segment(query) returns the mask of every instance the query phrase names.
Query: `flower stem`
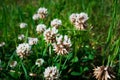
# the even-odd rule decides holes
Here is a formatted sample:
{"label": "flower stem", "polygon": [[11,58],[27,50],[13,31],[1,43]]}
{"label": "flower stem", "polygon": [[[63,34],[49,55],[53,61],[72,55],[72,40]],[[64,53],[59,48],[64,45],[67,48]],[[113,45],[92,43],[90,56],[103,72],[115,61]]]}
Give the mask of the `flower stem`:
{"label": "flower stem", "polygon": [[51,53],[52,48],[50,44],[49,49],[49,54],[51,57],[52,51]]}

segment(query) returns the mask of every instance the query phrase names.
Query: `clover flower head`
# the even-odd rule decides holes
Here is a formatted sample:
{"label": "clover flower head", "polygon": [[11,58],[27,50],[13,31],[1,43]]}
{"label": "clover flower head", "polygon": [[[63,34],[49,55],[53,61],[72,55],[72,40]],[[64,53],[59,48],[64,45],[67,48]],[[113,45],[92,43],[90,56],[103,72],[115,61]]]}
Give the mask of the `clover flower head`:
{"label": "clover flower head", "polygon": [[38,34],[43,33],[46,29],[46,25],[44,24],[38,24],[36,30]]}
{"label": "clover flower head", "polygon": [[39,18],[39,14],[34,14],[32,18],[34,19],[32,20],[39,20],[40,16]]}
{"label": "clover flower head", "polygon": [[55,19],[51,21],[51,26],[56,28],[60,28],[58,27],[62,25],[62,21],[58,19]]}
{"label": "clover flower head", "polygon": [[58,31],[55,27],[52,28],[48,28],[44,33],[44,38],[47,43],[52,43],[56,41],[56,37],[58,34],[57,35]]}
{"label": "clover flower head", "polygon": [[56,37],[56,43],[53,43],[53,47],[54,49],[53,50],[59,55],[64,55],[69,53],[70,51],[71,44],[70,37],[69,39],[67,35],[66,35],[63,37],[62,35],[58,37]]}
{"label": "clover flower head", "polygon": [[76,20],[78,14],[76,13],[72,13],[69,18],[71,23],[74,24],[75,24]]}
{"label": "clover flower head", "polygon": [[58,67],[51,66],[53,67],[47,67],[44,72],[44,76],[46,80],[55,80],[59,79],[60,76],[59,71],[57,68]]}
{"label": "clover flower head", "polygon": [[23,40],[25,38],[24,34],[22,34],[18,36],[19,41],[20,40]]}
{"label": "clover flower head", "polygon": [[16,49],[16,52],[19,57],[20,55],[20,58],[23,58],[29,56],[31,52],[31,46],[27,43],[22,43],[21,45],[20,43]]}
{"label": "clover flower head", "polygon": [[43,66],[44,61],[41,57],[40,59],[37,59],[35,63],[36,66],[37,64],[39,68],[42,64]]}
{"label": "clover flower head", "polygon": [[17,61],[11,61],[10,63],[10,67],[13,68],[17,65]]}
{"label": "clover flower head", "polygon": [[29,37],[28,40],[29,45],[33,45],[38,43],[38,38],[33,38]]}
{"label": "clover flower head", "polygon": [[37,13],[39,14],[40,19],[43,19],[47,17],[48,13],[47,9],[43,7],[39,8]]}
{"label": "clover flower head", "polygon": [[27,23],[22,23],[24,22],[20,23],[20,28],[24,28],[27,27]]}
{"label": "clover flower head", "polygon": [[79,13],[81,14],[75,13],[71,14],[70,16],[70,20],[73,25],[74,25],[77,30],[85,30],[86,26],[87,28],[86,22],[89,18],[87,14],[83,12]]}
{"label": "clover flower head", "polygon": [[101,80],[111,80],[115,79],[114,73],[111,67],[107,66],[101,66],[99,67],[98,67],[94,69],[94,75],[96,79]]}

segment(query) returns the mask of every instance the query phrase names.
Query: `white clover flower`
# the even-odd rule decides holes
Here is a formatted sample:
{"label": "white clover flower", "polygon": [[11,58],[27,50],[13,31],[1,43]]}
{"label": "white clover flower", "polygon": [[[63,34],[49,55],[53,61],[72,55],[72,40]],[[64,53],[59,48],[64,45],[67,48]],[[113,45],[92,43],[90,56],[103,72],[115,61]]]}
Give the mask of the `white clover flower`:
{"label": "white clover flower", "polygon": [[83,12],[82,12],[78,15],[77,16],[76,20],[80,23],[85,23],[89,18],[87,14]]}
{"label": "white clover flower", "polygon": [[70,37],[69,39],[67,35],[66,35],[63,37],[62,35],[58,37],[56,37],[56,43],[53,43],[53,47],[54,49],[53,50],[59,55],[63,55],[68,54],[70,50],[71,44]]}
{"label": "white clover flower", "polygon": [[46,25],[44,24],[38,24],[36,30],[38,34],[39,32],[39,34],[44,32],[46,29]]}
{"label": "white clover flower", "polygon": [[94,69],[94,73],[93,73],[96,79],[101,80],[114,80],[115,79],[114,72],[111,67],[107,66],[102,66],[98,67]]}
{"label": "white clover flower", "polygon": [[62,25],[62,21],[58,19],[55,19],[51,21],[51,26],[57,28]]}
{"label": "white clover flower", "polygon": [[12,68],[13,68],[17,65],[17,61],[11,61],[9,66]]}
{"label": "white clover flower", "polygon": [[71,14],[69,18],[71,23],[74,24],[75,24],[76,20],[78,14],[76,13],[72,13],[74,14]]}
{"label": "white clover flower", "polygon": [[20,23],[20,28],[24,28],[27,27],[27,23]]}
{"label": "white clover flower", "polygon": [[43,8],[39,8],[37,13],[39,14],[40,19],[43,19],[47,17],[48,12],[46,8],[42,7]]}
{"label": "white clover flower", "polygon": [[42,64],[43,66],[44,61],[41,57],[40,59],[37,59],[35,63],[35,66],[36,64],[39,68]]}
{"label": "white clover flower", "polygon": [[5,46],[5,42],[1,42],[0,44],[0,48],[1,47]]}
{"label": "white clover flower", "polygon": [[20,40],[23,40],[25,38],[24,34],[22,34],[18,36],[19,41]]}
{"label": "white clover flower", "polygon": [[55,67],[51,66],[53,67],[47,67],[44,72],[44,74],[45,80],[55,80],[59,79],[60,76],[59,71],[55,65]]}
{"label": "white clover flower", "polygon": [[83,12],[79,14],[78,13],[75,24],[76,29],[80,30],[84,30],[86,28],[86,24],[85,24],[88,19],[88,15],[85,13]]}
{"label": "white clover flower", "polygon": [[40,16],[39,18],[39,14],[34,14],[32,18],[34,19],[32,20],[39,20]]}
{"label": "white clover flower", "polygon": [[23,57],[29,56],[29,55],[31,51],[31,46],[27,43],[21,43],[23,44],[18,44],[20,45],[16,48],[16,52],[19,57],[20,55],[20,58],[25,58]]}
{"label": "white clover flower", "polygon": [[87,14],[83,12],[79,13],[81,14],[75,13],[73,13],[70,17],[71,24],[72,22],[76,28],[76,29],[80,30],[84,30],[85,29],[87,25],[86,26],[86,22],[89,18]]}
{"label": "white clover flower", "polygon": [[29,37],[28,40],[29,45],[33,45],[38,43],[38,38],[33,38]]}
{"label": "white clover flower", "polygon": [[56,38],[58,31],[55,27],[51,28],[53,29],[49,28],[44,32],[44,38],[47,43],[52,43],[56,41]]}

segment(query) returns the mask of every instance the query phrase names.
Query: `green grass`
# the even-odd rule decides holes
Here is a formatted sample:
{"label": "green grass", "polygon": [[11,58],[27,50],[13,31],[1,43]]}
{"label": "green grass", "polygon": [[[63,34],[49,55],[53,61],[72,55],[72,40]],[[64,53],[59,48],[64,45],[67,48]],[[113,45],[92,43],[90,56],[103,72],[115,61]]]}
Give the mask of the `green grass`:
{"label": "green grass", "polygon": [[[35,79],[44,80],[43,73],[46,67],[51,66],[57,66],[60,72],[61,77],[59,78],[62,80],[70,80],[74,79],[78,80],[82,79],[87,80],[96,80],[93,76],[93,70],[94,66],[109,65],[113,67],[116,74],[116,80],[120,80],[120,54],[119,56],[120,50],[120,33],[119,35],[120,29],[120,4],[119,6],[120,2],[119,0],[1,0],[0,3],[0,42],[4,42],[7,44],[3,47],[0,47],[0,60],[2,61],[0,66],[3,70],[0,71],[0,80],[9,80],[20,79],[33,80]],[[63,35],[68,35],[71,39],[72,43],[71,52],[67,55],[63,56],[59,56],[55,54],[51,45],[46,44],[42,35],[38,35],[36,31],[36,25],[39,23],[43,23],[48,27],[46,28],[50,27],[50,21],[54,19],[54,18],[58,18],[62,20],[62,25],[60,29],[59,28],[59,33]],[[21,43],[22,43],[26,41],[19,41],[18,39],[18,35],[20,34],[25,34],[27,39],[27,37],[37,37],[39,40],[38,44],[33,46],[32,47],[33,54],[30,55],[30,56],[25,59],[21,60],[16,54],[16,47]],[[94,27],[92,29],[88,29],[85,31],[81,31],[75,30],[74,26],[70,23],[69,18],[69,16],[73,13],[79,13],[81,12],[85,12],[87,13],[89,17],[88,24],[88,28]],[[44,20],[40,20],[36,23],[32,18],[33,14],[37,12],[38,8],[41,8],[39,7],[44,7],[48,9],[48,17]],[[13,70],[17,71],[14,73],[10,73],[11,68],[9,66],[9,62],[13,60],[17,60],[18,64]],[[46,61],[45,62],[40,68],[34,65],[37,58],[42,58]],[[24,29],[20,29],[18,25],[22,22],[26,22],[28,25],[28,27]],[[38,74],[40,76],[34,77],[30,77],[29,74],[31,72]],[[51,56],[50,57],[49,52],[51,52]],[[49,50],[50,48],[51,46],[51,50]]]}

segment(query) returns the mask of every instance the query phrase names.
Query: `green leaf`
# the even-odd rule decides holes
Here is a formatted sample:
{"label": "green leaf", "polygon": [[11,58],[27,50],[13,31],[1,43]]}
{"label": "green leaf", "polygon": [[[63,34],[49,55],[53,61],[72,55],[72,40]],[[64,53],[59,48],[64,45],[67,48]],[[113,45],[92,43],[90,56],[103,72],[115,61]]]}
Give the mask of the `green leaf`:
{"label": "green leaf", "polygon": [[19,78],[21,74],[17,72],[9,72],[10,75],[16,79],[18,79]]}
{"label": "green leaf", "polygon": [[89,70],[89,68],[87,67],[85,67],[84,70],[85,71]]}
{"label": "green leaf", "polygon": [[71,72],[71,75],[76,76],[80,76],[81,75],[80,72],[76,72],[75,71]]}
{"label": "green leaf", "polygon": [[90,60],[94,59],[94,56],[90,54],[88,57]]}
{"label": "green leaf", "polygon": [[22,62],[21,60],[21,65],[23,69],[26,79],[28,78],[27,71],[23,63]]}
{"label": "green leaf", "polygon": [[72,58],[73,54],[71,53],[67,55],[67,59],[70,60]]}
{"label": "green leaf", "polygon": [[79,58],[78,60],[78,57],[76,57],[72,59],[71,62],[76,63],[74,62],[78,62]]}
{"label": "green leaf", "polygon": [[58,63],[56,63],[57,68],[60,69],[60,64]]}
{"label": "green leaf", "polygon": [[63,64],[62,69],[66,69],[68,67],[64,65]]}

